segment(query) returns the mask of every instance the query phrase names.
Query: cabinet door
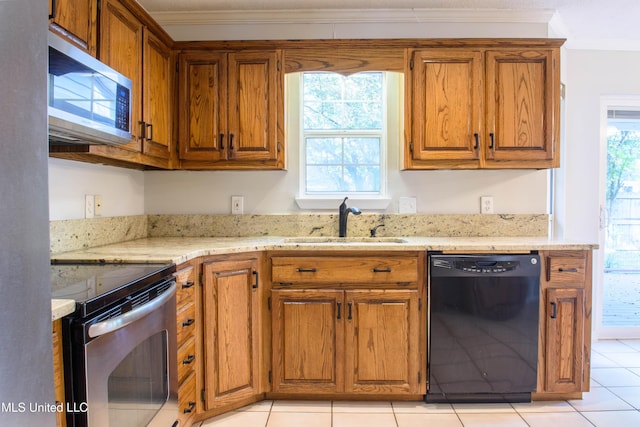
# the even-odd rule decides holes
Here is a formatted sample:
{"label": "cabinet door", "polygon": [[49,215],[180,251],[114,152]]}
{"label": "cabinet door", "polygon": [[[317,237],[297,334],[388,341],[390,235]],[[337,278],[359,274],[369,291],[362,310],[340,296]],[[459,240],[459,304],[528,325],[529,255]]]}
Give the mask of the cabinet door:
{"label": "cabinet door", "polygon": [[306,394],[339,392],[343,390],[344,327],[343,322],[344,315],[343,292],[335,290],[272,290],[272,391],[277,392],[300,393]]}
{"label": "cabinet door", "polygon": [[584,326],[583,322],[584,316],[584,290],[575,288],[547,288],[546,293],[546,359],[545,392],[577,392],[582,391],[584,352],[583,354]]}
{"label": "cabinet door", "polygon": [[279,93],[278,79],[283,77],[279,69],[279,54],[274,51],[244,51],[229,54],[228,108],[229,114],[229,129],[228,140],[229,158],[238,161],[248,161],[277,160],[279,152],[277,132],[278,124],[278,105],[283,103],[283,98]]}
{"label": "cabinet door", "polygon": [[179,155],[180,159],[215,162],[225,159],[226,155],[225,145],[228,139],[226,128],[226,114],[227,110],[226,93],[227,68],[226,63],[226,54],[201,52],[181,55],[179,65],[180,86],[179,103],[179,114],[180,132]]}
{"label": "cabinet door", "polygon": [[203,267],[205,276],[204,293],[205,391],[205,409],[209,410],[241,398],[257,394],[259,390],[259,336],[260,332],[258,315],[257,276],[258,261],[253,259],[245,261],[229,261],[205,263]]}
{"label": "cabinet door", "polygon": [[420,368],[419,325],[420,320],[418,302],[418,292],[414,290],[364,290],[360,291],[345,291],[345,334],[347,341],[345,351],[345,391],[361,393],[419,393],[420,377],[422,373]]}
{"label": "cabinet door", "polygon": [[56,402],[54,403],[57,405],[63,405],[63,411],[56,411],[56,427],[66,427],[66,413],[64,409],[66,407],[65,403],[64,367],[62,341],[62,332],[61,327],[62,320],[58,319],[52,323],[52,342],[54,381],[54,394]]}
{"label": "cabinet door", "polygon": [[143,150],[144,154],[164,159],[168,159],[170,155],[172,134],[171,119],[172,92],[173,76],[171,69],[171,50],[151,32],[144,31],[144,75],[143,84],[144,88],[143,103],[144,120],[146,128],[144,133]]}
{"label": "cabinet door", "polygon": [[412,109],[412,159],[423,161],[421,165],[438,165],[450,167],[477,167],[480,153],[482,117],[483,105],[483,81],[482,56],[480,51],[441,49],[440,50],[418,51],[413,54]]}
{"label": "cabinet door", "polygon": [[51,30],[64,37],[77,46],[94,56],[96,52],[96,30],[97,0],[49,0],[49,25]]}
{"label": "cabinet door", "polygon": [[132,80],[132,102],[131,106],[132,112],[131,119],[133,139],[129,144],[121,147],[132,151],[140,152],[142,139],[141,121],[142,121],[141,101],[142,87],[142,65],[143,57],[142,53],[143,31],[143,25],[133,14],[116,0],[103,0],[100,16],[101,22],[100,59],[108,65]]}
{"label": "cabinet door", "polygon": [[488,51],[486,55],[486,79],[487,107],[486,118],[489,143],[484,150],[488,167],[495,167],[498,162],[518,162],[516,167],[557,167],[557,140],[559,136],[559,70],[556,69],[558,51],[550,50],[507,50],[501,51]]}

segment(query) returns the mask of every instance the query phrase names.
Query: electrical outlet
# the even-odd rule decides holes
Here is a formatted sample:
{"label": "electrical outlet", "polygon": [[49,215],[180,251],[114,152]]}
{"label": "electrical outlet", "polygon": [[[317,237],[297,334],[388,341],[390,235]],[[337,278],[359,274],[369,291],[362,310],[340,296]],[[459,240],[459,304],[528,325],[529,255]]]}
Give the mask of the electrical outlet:
{"label": "electrical outlet", "polygon": [[494,211],[493,197],[491,196],[482,196],[481,199],[481,206],[480,213],[485,214],[492,214]]}
{"label": "electrical outlet", "polygon": [[94,216],[98,217],[102,216],[102,199],[101,195],[95,195],[94,198]]}
{"label": "electrical outlet", "polygon": [[95,199],[94,195],[85,195],[85,218],[90,219],[90,218],[94,218],[95,214]]}
{"label": "electrical outlet", "polygon": [[244,197],[242,196],[232,196],[231,201],[231,213],[234,214],[243,214],[243,207]]}

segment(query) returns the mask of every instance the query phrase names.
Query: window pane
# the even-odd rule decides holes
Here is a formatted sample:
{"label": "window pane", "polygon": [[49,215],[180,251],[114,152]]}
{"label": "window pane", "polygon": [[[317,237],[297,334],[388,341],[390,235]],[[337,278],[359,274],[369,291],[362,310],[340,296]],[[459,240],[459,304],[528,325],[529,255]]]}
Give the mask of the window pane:
{"label": "window pane", "polygon": [[342,138],[307,138],[306,141],[307,146],[306,155],[306,163],[309,165],[334,164],[342,164]]}
{"label": "window pane", "polygon": [[380,191],[380,170],[379,166],[369,166],[363,167],[345,166],[344,183],[345,191],[356,192],[371,192],[375,193]]}
{"label": "window pane", "polygon": [[345,138],[344,150],[345,156],[345,164],[365,164],[380,165],[380,138]]}
{"label": "window pane", "polygon": [[343,191],[342,166],[315,166],[311,165],[307,166],[306,181],[306,191],[309,193],[314,193]]}

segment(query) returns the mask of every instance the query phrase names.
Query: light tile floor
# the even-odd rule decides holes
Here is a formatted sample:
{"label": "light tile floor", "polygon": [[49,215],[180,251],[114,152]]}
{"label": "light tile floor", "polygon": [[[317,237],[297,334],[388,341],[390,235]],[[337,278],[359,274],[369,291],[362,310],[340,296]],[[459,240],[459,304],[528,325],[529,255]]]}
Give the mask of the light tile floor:
{"label": "light tile floor", "polygon": [[599,427],[640,426],[640,340],[594,341],[592,349],[591,391],[584,394],[582,400],[512,404],[428,404],[416,402],[264,401],[202,422],[199,427],[518,427],[547,427],[553,425],[568,427]]}

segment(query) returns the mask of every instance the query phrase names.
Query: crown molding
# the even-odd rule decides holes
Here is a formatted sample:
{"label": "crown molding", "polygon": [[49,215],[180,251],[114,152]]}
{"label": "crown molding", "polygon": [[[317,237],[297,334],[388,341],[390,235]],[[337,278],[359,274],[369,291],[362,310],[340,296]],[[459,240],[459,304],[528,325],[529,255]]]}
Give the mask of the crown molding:
{"label": "crown molding", "polygon": [[512,23],[548,23],[556,11],[552,9],[535,9],[523,10],[501,9],[341,9],[298,9],[296,10],[247,10],[225,11],[195,11],[151,12],[150,14],[161,26],[180,25],[236,25],[259,24],[324,24],[347,23],[493,23],[499,22]]}

